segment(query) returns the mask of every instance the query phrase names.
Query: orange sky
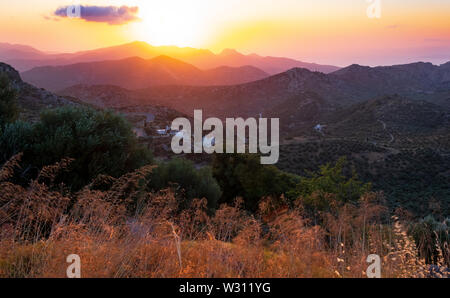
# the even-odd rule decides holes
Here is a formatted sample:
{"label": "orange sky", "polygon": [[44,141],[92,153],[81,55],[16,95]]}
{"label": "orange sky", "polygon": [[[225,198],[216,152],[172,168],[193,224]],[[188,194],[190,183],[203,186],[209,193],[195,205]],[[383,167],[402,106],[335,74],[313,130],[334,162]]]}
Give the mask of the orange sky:
{"label": "orange sky", "polygon": [[53,14],[58,7],[80,3],[76,0],[26,0],[4,1],[0,3],[0,42],[27,44],[46,51],[74,51],[108,46],[138,40],[142,40],[154,45],[174,45],[207,48],[217,52],[225,48],[234,48],[244,53],[292,57],[303,61],[332,64],[343,66],[353,63],[369,65],[378,65],[413,62],[418,60],[439,63],[450,60],[450,0],[381,0],[381,18],[369,18],[365,11],[370,4],[365,0],[220,0],[83,0],[82,5],[113,6],[139,6],[138,20],[119,25],[58,17]]}

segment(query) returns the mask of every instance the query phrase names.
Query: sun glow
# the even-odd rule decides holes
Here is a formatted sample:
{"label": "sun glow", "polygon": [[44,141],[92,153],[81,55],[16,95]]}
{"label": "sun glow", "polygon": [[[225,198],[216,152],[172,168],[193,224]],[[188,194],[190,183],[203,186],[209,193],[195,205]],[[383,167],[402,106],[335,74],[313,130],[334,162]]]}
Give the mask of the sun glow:
{"label": "sun glow", "polygon": [[[154,45],[171,45],[208,49],[218,54],[225,48],[232,48],[244,53],[255,53],[263,55],[288,57],[310,62],[343,66],[354,63],[370,65],[407,63],[417,61],[447,62],[450,43],[450,0],[400,0],[383,2],[381,19],[369,19],[365,13],[369,4],[366,0],[323,0],[313,1],[291,0],[143,0],[49,0],[37,1],[33,9],[29,9],[30,0],[10,1],[0,1],[0,42],[5,42],[30,45],[45,51],[72,52],[105,47],[128,43],[138,40]],[[83,19],[57,17],[54,12],[61,5],[80,3],[91,6],[139,7],[138,19],[119,25],[112,25],[104,21],[87,21]]]}
{"label": "sun glow", "polygon": [[168,1],[154,1],[141,4],[139,16],[142,20],[134,25],[137,39],[145,41],[153,45],[164,45],[191,46],[193,47],[201,45],[205,39],[207,34],[207,26],[203,12],[197,5],[194,5],[188,1]]}

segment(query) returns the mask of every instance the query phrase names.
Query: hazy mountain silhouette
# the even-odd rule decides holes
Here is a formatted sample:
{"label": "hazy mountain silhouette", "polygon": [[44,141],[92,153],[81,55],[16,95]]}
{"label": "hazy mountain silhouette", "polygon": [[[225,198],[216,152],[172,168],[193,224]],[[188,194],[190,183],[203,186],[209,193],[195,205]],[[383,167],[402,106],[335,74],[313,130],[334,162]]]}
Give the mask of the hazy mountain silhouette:
{"label": "hazy mountain silhouette", "polygon": [[0,56],[2,60],[25,59],[39,59],[45,56],[46,54],[32,47],[24,45],[13,44],[5,43],[0,43]]}
{"label": "hazy mountain silhouette", "polygon": [[[208,50],[187,47],[165,46],[153,46],[143,42],[132,42],[132,43],[86,51],[64,54],[50,54],[41,52],[26,46],[16,45],[0,44],[0,61],[5,61],[20,71],[25,71],[34,67],[52,65],[65,65],[86,62],[109,60],[117,60],[132,57],[139,57],[145,59],[150,59],[161,55],[165,55],[178,59],[202,69],[209,69],[223,66],[238,67],[251,65],[258,68],[270,74],[274,74],[282,72],[294,67],[302,67],[315,71],[319,71],[327,73],[334,71],[340,68],[333,66],[307,63],[288,58],[270,57],[264,57],[254,54],[248,55],[244,55],[234,50],[225,50],[221,53],[217,55]],[[4,48],[7,53],[2,55]],[[34,50],[34,55],[30,54]],[[25,52],[24,47],[28,49]]]}
{"label": "hazy mountain silhouette", "polygon": [[60,90],[76,84],[109,85],[114,85],[129,89],[137,89],[157,85],[228,85],[239,84],[257,80],[269,76],[269,75],[261,70],[251,66],[239,67],[240,68],[222,67],[203,71],[189,64],[167,56],[159,56],[155,58],[147,60],[137,57],[128,58],[120,60],[110,60],[106,61],[82,63],[62,66],[52,66],[38,67],[26,72],[22,73],[24,80],[37,86],[52,90]]}
{"label": "hazy mountain silhouette", "polygon": [[229,49],[225,49],[213,59],[208,59],[205,57],[192,57],[191,63],[201,68],[209,68],[222,65],[232,66],[236,67],[246,65],[251,65],[261,69],[270,74],[275,74],[283,72],[295,67],[304,68],[313,71],[317,71],[325,73],[329,73],[337,70],[340,68],[329,65],[322,65],[314,63],[309,63],[287,58],[278,57],[262,56],[256,54],[244,55],[235,50]]}

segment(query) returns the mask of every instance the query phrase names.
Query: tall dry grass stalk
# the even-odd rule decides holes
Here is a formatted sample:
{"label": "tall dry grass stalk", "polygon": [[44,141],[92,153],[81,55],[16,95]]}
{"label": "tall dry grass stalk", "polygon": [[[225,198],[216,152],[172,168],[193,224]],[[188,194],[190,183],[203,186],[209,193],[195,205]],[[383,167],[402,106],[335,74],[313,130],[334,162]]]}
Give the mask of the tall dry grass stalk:
{"label": "tall dry grass stalk", "polygon": [[367,194],[358,205],[345,205],[333,214],[323,214],[323,225],[309,223],[302,214],[302,206],[290,207],[284,198],[262,198],[257,214],[250,214],[242,208],[243,200],[238,197],[233,206],[223,205],[212,215],[208,212],[206,199],[193,199],[184,211],[179,208],[180,199],[169,189],[155,193],[147,192],[142,186],[153,168],[148,166],[117,179],[102,175],[76,194],[67,194],[63,187],[53,185],[55,176],[70,164],[69,159],[42,170],[38,178],[25,187],[8,182],[20,160],[19,155],[12,158],[0,171],[0,277],[65,277],[67,265],[66,258],[69,254],[78,254],[81,258],[82,277],[364,277],[368,265],[365,261],[368,254],[375,253],[383,257],[382,272],[383,277],[418,277],[427,276],[425,265],[418,259],[417,250],[402,228],[401,223],[397,221],[393,227],[381,224],[380,218],[385,210],[375,202],[380,194]]}

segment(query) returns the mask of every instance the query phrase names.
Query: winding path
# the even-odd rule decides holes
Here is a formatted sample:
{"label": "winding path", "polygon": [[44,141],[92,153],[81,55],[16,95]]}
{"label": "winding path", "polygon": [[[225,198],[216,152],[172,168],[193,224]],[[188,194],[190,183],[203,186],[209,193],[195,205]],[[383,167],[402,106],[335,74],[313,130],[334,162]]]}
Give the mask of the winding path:
{"label": "winding path", "polygon": [[[387,126],[385,122],[381,120],[376,120],[379,122],[383,125],[383,129],[386,131],[387,130]],[[395,142],[394,141],[395,139],[392,133],[389,133],[390,139],[389,143]]]}

